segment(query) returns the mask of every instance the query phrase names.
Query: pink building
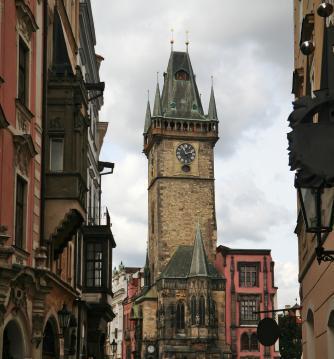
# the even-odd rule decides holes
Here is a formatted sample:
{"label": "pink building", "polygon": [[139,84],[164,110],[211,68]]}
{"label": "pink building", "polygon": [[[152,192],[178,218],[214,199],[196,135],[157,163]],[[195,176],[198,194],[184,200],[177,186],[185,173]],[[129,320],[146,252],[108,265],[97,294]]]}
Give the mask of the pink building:
{"label": "pink building", "polygon": [[138,314],[137,312],[138,306],[136,306],[134,302],[141,290],[141,273],[137,272],[133,277],[129,279],[128,284],[128,293],[127,297],[123,302],[123,331],[122,354],[122,359],[132,359],[136,358],[136,354],[137,350],[136,345],[136,334]]}
{"label": "pink building", "polygon": [[262,311],[276,309],[276,298],[277,288],[274,283],[274,263],[271,257],[271,251],[262,249],[232,249],[225,246],[218,246],[215,265],[218,272],[225,276],[226,280],[226,335],[227,343],[231,345],[231,349],[233,354],[233,359],[271,359],[280,357],[279,353],[274,346],[270,347],[264,347],[258,342],[256,333],[258,321],[266,316],[271,317],[271,313],[265,314],[254,314],[253,311]]}

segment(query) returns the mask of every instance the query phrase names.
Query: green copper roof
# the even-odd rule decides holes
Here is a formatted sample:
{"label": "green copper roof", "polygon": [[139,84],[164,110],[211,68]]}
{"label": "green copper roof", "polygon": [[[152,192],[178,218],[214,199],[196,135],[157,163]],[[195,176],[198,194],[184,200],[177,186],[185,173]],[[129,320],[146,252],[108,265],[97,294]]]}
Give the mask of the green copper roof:
{"label": "green copper roof", "polygon": [[188,52],[178,52],[172,51],[170,57],[166,73],[164,75],[164,84],[162,94],[162,110],[164,117],[171,117],[191,119],[205,119],[201,101],[189,56]]}
{"label": "green copper roof", "polygon": [[208,262],[204,247],[200,230],[198,225],[196,230],[196,234],[194,244],[194,246],[186,246],[182,245],[177,248],[169,262],[161,274],[160,278],[186,278],[196,276],[205,276],[213,278],[223,278],[218,273],[215,268],[212,264]]}

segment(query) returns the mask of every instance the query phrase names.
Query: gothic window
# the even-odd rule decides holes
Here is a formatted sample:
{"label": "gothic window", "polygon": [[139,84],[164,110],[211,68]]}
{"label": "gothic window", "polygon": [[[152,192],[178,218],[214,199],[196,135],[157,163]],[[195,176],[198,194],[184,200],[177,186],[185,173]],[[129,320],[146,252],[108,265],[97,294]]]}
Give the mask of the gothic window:
{"label": "gothic window", "polygon": [[16,197],[15,220],[15,246],[20,248],[24,247],[25,220],[26,208],[26,203],[25,199],[26,195],[26,189],[27,185],[25,180],[21,176],[17,176],[16,187]]}
{"label": "gothic window", "polygon": [[189,79],[189,75],[186,71],[182,70],[178,70],[180,71],[177,71],[175,75],[175,79],[178,80],[188,81]]}
{"label": "gothic window", "polygon": [[201,325],[205,325],[205,300],[203,296],[202,295],[199,299],[199,324]]}
{"label": "gothic window", "polygon": [[86,244],[86,287],[101,287],[103,278],[103,252],[102,243],[94,242],[90,242]]}
{"label": "gothic window", "polygon": [[241,337],[241,350],[244,351],[249,351],[249,337],[247,333],[243,333]]}
{"label": "gothic window", "polygon": [[241,295],[240,304],[239,302],[240,308],[240,324],[252,324],[257,322],[258,320],[258,314],[254,314],[254,312],[258,310],[258,301],[256,296],[248,296],[242,297]]}
{"label": "gothic window", "polygon": [[258,351],[258,342],[257,335],[254,333],[251,334],[250,342],[250,346],[252,351]]}
{"label": "gothic window", "polygon": [[50,140],[50,171],[60,172],[63,171],[63,167],[64,147],[64,138],[57,138],[51,137]]}
{"label": "gothic window", "polygon": [[27,103],[28,98],[27,94],[28,86],[28,63],[29,49],[21,38],[19,40],[19,59],[18,64],[19,62],[18,73],[18,98],[21,102],[22,104],[26,105]]}
{"label": "gothic window", "polygon": [[183,302],[179,302],[177,303],[176,320],[176,326],[178,330],[183,330],[185,327],[185,309],[184,304]]}
{"label": "gothic window", "polygon": [[154,202],[152,203],[151,212],[151,230],[154,235]]}
{"label": "gothic window", "polygon": [[216,308],[215,301],[211,298],[210,297],[209,306],[210,306],[209,311],[209,319],[210,325],[214,325],[215,324],[216,312]]}
{"label": "gothic window", "polygon": [[174,327],[175,313],[174,305],[172,304],[170,304],[169,307],[169,313],[171,326],[172,328]]}
{"label": "gothic window", "polygon": [[241,287],[253,287],[258,286],[258,265],[255,263],[239,263],[239,283]]}
{"label": "gothic window", "polygon": [[192,325],[195,325],[196,324],[196,320],[197,308],[196,297],[194,296],[192,296],[191,301],[191,319]]}

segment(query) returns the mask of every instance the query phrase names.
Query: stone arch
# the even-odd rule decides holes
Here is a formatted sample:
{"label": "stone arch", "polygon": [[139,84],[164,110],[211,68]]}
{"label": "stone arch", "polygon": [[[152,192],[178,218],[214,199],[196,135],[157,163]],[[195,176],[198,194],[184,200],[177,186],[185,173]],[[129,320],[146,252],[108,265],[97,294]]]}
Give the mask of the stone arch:
{"label": "stone arch", "polygon": [[307,312],[306,323],[306,340],[307,340],[306,344],[307,352],[307,356],[310,358],[315,358],[315,345],[314,326],[314,316],[313,311],[309,308]]}
{"label": "stone arch", "polygon": [[22,325],[19,320],[13,318],[8,320],[4,327],[3,337],[3,341],[2,358],[5,359],[9,358],[14,359],[20,359],[25,357],[29,355],[27,344],[27,340],[28,338]]}
{"label": "stone arch", "polygon": [[43,333],[42,352],[42,359],[58,359],[59,357],[59,342],[58,340],[59,336],[58,325],[57,321],[54,316],[51,315],[46,322]]}

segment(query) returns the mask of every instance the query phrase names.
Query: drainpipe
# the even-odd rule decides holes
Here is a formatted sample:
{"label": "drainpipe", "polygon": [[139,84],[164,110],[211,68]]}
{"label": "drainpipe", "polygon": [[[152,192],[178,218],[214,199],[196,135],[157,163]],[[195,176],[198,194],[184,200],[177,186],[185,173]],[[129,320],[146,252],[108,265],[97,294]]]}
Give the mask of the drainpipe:
{"label": "drainpipe", "polygon": [[44,0],[43,7],[43,68],[43,83],[42,106],[42,128],[41,151],[41,167],[40,208],[40,247],[45,246],[45,232],[44,228],[45,222],[45,184],[46,180],[45,151],[46,134],[47,114],[47,99],[48,73],[47,75],[48,67],[48,60],[47,56],[48,50],[48,0]]}

